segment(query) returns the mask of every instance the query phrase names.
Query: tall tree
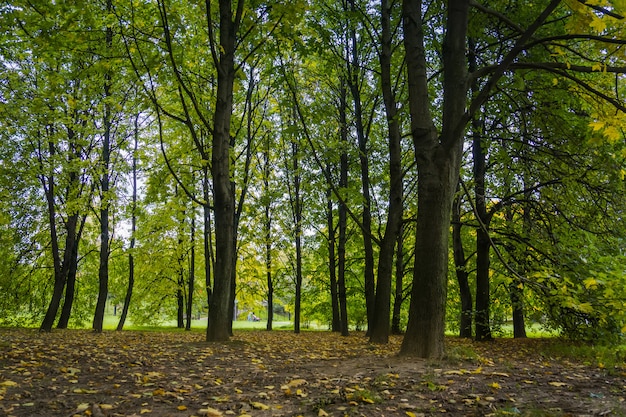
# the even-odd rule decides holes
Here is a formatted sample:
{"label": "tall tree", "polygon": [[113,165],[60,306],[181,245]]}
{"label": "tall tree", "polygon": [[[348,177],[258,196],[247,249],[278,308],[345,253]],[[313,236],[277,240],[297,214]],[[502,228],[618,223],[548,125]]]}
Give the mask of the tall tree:
{"label": "tall tree", "polygon": [[[110,193],[110,171],[112,124],[112,68],[105,64],[103,91],[103,134],[100,169],[100,211],[99,215],[100,225],[100,258],[98,279],[99,283],[98,297],[93,322],[93,329],[97,332],[101,332],[103,328],[103,323],[107,298],[108,298],[110,241],[109,218],[109,210],[111,198]],[[105,59],[110,60],[112,56],[113,38],[113,30],[111,24],[106,24],[104,41],[105,47]],[[109,16],[112,12],[113,7],[112,0],[106,0],[105,16]]]}
{"label": "tall tree", "polygon": [[515,44],[493,70],[484,86],[468,105],[466,101],[469,86],[467,66],[465,57],[469,11],[469,0],[454,0],[445,5],[444,36],[442,47],[442,106],[441,129],[437,129],[432,113],[427,70],[424,8],[420,0],[403,0],[404,39],[409,87],[409,105],[411,117],[411,130],[415,151],[415,159],[418,169],[418,212],[416,242],[416,255],[412,293],[407,330],[401,349],[401,354],[422,357],[440,357],[444,354],[445,311],[448,256],[448,238],[451,208],[457,181],[460,173],[464,133],[468,122],[489,96],[493,87],[524,48],[526,43],[561,2],[555,0],[545,7],[516,40]]}

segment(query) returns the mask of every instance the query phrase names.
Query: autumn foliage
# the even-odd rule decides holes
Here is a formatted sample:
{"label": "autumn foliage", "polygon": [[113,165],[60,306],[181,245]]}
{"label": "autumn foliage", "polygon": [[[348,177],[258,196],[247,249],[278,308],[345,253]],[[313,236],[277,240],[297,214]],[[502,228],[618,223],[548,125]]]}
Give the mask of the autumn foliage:
{"label": "autumn foliage", "polygon": [[395,356],[402,338],[392,337],[391,346],[369,345],[362,333],[344,337],[334,333],[316,332],[293,333],[252,331],[238,333],[227,343],[205,343],[202,334],[193,332],[112,332],[66,331],[41,334],[33,330],[1,329],[0,334],[0,412],[7,416],[231,416],[420,416],[445,414],[451,416],[511,415],[615,415],[625,412],[626,366],[622,363],[582,363],[557,353],[562,342],[547,340],[498,340],[487,345],[454,338],[446,339],[448,358],[441,361],[407,360]]}

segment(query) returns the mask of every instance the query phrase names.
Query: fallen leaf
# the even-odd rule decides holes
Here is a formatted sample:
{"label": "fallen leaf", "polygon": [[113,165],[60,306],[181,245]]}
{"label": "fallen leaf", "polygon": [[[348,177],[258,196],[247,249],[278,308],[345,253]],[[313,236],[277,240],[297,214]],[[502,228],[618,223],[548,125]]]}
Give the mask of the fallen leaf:
{"label": "fallen leaf", "polygon": [[270,409],[270,407],[260,402],[252,402],[250,403],[253,408],[261,410],[266,410]]}
{"label": "fallen leaf", "polygon": [[567,386],[567,383],[555,381],[553,382],[549,382],[549,385],[557,387],[562,387]]}
{"label": "fallen leaf", "polygon": [[215,417],[222,417],[223,413],[220,411],[216,409],[212,408],[208,407],[210,408],[201,409],[198,411],[198,415],[202,416]]}

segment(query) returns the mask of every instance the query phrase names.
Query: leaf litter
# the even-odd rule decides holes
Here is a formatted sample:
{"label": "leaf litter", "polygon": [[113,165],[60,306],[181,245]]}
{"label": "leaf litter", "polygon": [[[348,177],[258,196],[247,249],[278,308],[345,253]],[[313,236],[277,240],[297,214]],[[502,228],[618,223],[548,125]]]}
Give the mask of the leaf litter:
{"label": "leaf litter", "polygon": [[515,340],[499,339],[491,343],[478,343],[456,338],[446,339],[450,358],[439,361],[430,361],[397,357],[402,338],[393,336],[389,345],[371,345],[361,332],[347,337],[325,332],[306,332],[299,334],[283,331],[253,331],[236,333],[229,343],[205,343],[200,332],[144,332],[136,331],[93,333],[89,331],[75,330],[40,333],[31,329],[0,329],[0,415],[19,417],[59,416],[68,417],[151,416],[155,417],[228,416],[242,417],[281,416],[451,416],[552,415],[561,416],[626,415],[626,365],[609,370],[563,358],[545,356],[543,346],[554,342],[542,339]]}

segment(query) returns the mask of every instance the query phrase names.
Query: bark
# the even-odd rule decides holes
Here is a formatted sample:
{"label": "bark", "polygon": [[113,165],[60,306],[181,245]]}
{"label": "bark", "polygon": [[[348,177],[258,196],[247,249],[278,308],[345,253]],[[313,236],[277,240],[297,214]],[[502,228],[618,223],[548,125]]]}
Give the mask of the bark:
{"label": "bark", "polygon": [[443,357],[444,351],[444,342],[447,281],[449,229],[452,203],[461,164],[463,128],[459,128],[465,112],[465,99],[467,72],[465,60],[466,38],[469,4],[467,0],[450,1],[448,5],[446,33],[443,50],[443,115],[441,137],[437,134],[429,108],[430,104],[422,17],[422,5],[420,0],[403,0],[404,39],[409,89],[409,108],[411,116],[411,133],[413,140],[418,171],[418,212],[415,250],[416,250],[412,292],[407,329],[401,348],[401,355],[435,358]]}
{"label": "bark", "polygon": [[469,273],[467,269],[467,258],[466,260],[461,234],[462,227],[461,218],[461,198],[458,194],[459,187],[457,185],[457,195],[453,203],[452,224],[452,241],[454,262],[459,289],[461,303],[460,324],[460,331],[459,336],[463,338],[472,338],[472,315],[473,311],[472,300],[472,296],[469,283]]}
{"label": "bark", "polygon": [[[56,207],[54,199],[55,187],[55,177],[51,174],[47,176],[43,175],[40,178],[45,193],[48,210],[48,220],[50,231],[50,240],[53,263],[53,271],[54,280],[53,293],[51,298],[44,318],[40,327],[40,331],[51,332],[60,304],[62,298],[66,280],[66,276],[63,274],[60,255],[57,229],[56,222]],[[49,151],[51,158],[55,153],[55,148],[53,143],[49,141]],[[40,165],[42,161],[40,157]]]}
{"label": "bark", "polygon": [[271,331],[273,327],[273,302],[274,292],[272,274],[272,235],[271,231],[272,226],[270,186],[271,165],[270,162],[270,135],[266,137],[265,147],[263,154],[263,190],[265,198],[263,223],[265,244],[265,261],[267,292],[267,319],[266,330]]}
{"label": "bark", "polygon": [[445,307],[447,291],[448,241],[452,197],[459,171],[459,165],[451,160],[450,156],[440,150],[434,154],[430,161],[423,161],[420,166],[418,189],[418,209],[413,284],[407,329],[401,348],[401,355],[429,358],[440,358],[444,355]]}
{"label": "bark", "polygon": [[[235,232],[235,218],[234,195],[231,182],[231,155],[230,126],[232,117],[234,70],[234,58],[238,21],[242,12],[243,2],[238,1],[237,16],[233,22],[232,4],[231,0],[219,0],[220,32],[219,60],[215,62],[217,69],[217,86],[215,112],[213,121],[212,162],[211,172],[213,181],[215,220],[215,246],[214,285],[209,313],[209,321],[207,329],[207,341],[225,341],[229,339],[232,320],[231,295],[233,275],[233,258],[235,254],[234,240]],[[207,18],[210,22],[210,9],[207,9]]]}
{"label": "bark", "polygon": [[[372,223],[369,166],[368,138],[365,132],[360,87],[360,72],[359,52],[356,33],[353,27],[350,32],[351,52],[350,61],[347,68],[348,72],[347,80],[354,104],[354,120],[359,151],[359,156],[362,194],[362,227],[364,256],[364,282],[368,329],[368,334],[370,333],[374,317],[375,299],[374,254],[372,236]],[[354,0],[349,0],[351,12],[356,13]]]}
{"label": "bark", "polygon": [[[106,71],[104,78],[104,135],[103,139],[101,163],[102,174],[100,183],[101,187],[100,210],[100,250],[98,280],[99,284],[98,291],[98,297],[94,314],[93,327],[94,331],[98,332],[102,332],[106,303],[108,296],[108,288],[109,272],[108,268],[109,256],[109,187],[110,178],[109,171],[111,146],[110,145],[112,129],[111,122],[111,103],[107,101],[111,98],[111,71]],[[105,46],[109,52],[112,48],[113,32],[110,26],[105,29]],[[112,0],[107,0],[106,7],[107,12],[110,13],[112,9]]]}
{"label": "bark", "polygon": [[190,220],[190,257],[189,270],[188,289],[186,311],[186,317],[185,330],[190,331],[193,312],[193,297],[195,289],[195,235],[196,231],[195,220],[195,210],[192,210],[192,216]]}
{"label": "bark", "polygon": [[404,234],[402,224],[398,233],[396,247],[395,286],[393,310],[392,318],[391,331],[392,334],[399,335],[403,333],[401,326],[401,310],[404,299],[403,290],[404,273],[403,234]]}
{"label": "bark", "polygon": [[295,139],[291,141],[292,151],[293,188],[290,192],[290,201],[293,215],[296,253],[295,299],[294,312],[294,333],[300,333],[302,282],[302,207],[301,185],[301,181],[299,161],[299,146]]}
{"label": "bark", "polygon": [[[203,165],[203,182],[202,180],[204,205],[203,206],[203,243],[205,267],[205,284],[207,308],[210,308],[212,291],[211,267],[214,263],[212,239],[211,216],[211,208],[209,203],[210,199],[209,178],[208,168]],[[208,338],[208,332],[210,316],[209,312],[207,310],[207,333],[206,337]]]}
{"label": "bark", "polygon": [[[329,187],[326,194],[327,202],[327,214],[328,243],[330,294],[331,300],[332,319],[331,322],[331,330],[334,332],[339,332],[341,327],[338,295],[337,280],[336,249],[336,237],[333,212],[332,190],[330,186]],[[326,178],[330,178],[330,169],[328,166]]]}
{"label": "bark", "polygon": [[[338,238],[337,256],[338,276],[338,295],[340,310],[340,321],[341,333],[344,337],[349,335],[349,327],[347,309],[347,303],[345,279],[346,261],[347,223],[347,203],[344,198],[339,204],[338,215],[338,227],[339,231]],[[340,175],[339,186],[341,190],[347,189],[348,183],[348,156],[345,150],[348,136],[346,112],[347,106],[346,102],[347,94],[344,83],[342,81],[340,96],[340,140],[343,146],[340,158]]]}
{"label": "bark", "polygon": [[514,280],[509,287],[510,296],[512,308],[512,316],[514,332],[514,338],[526,338],[525,320],[523,298],[523,288],[522,283],[518,280]]}
{"label": "bark", "polygon": [[134,260],[134,254],[133,254],[136,242],[137,202],[137,164],[138,148],[139,128],[138,123],[139,119],[139,115],[136,115],[134,123],[134,143],[132,167],[132,180],[131,233],[128,258],[129,264],[129,276],[127,289],[124,300],[124,303],[118,324],[116,330],[119,331],[123,330],[128,314],[134,286],[135,269]]}
{"label": "bark", "polygon": [[[71,247],[69,259],[66,255],[64,262],[68,262],[67,267],[61,269],[65,269],[67,273],[65,296],[58,323],[56,328],[65,329],[68,327],[74,300],[76,279],[78,266],[78,253],[79,245],[86,219],[86,215],[83,215],[78,226],[78,231],[76,231],[76,224],[66,226],[67,231],[66,240],[66,248]],[[79,222],[78,217],[73,215],[69,220],[72,223]],[[75,237],[71,238],[72,234]]]}
{"label": "bark", "polygon": [[492,339],[490,328],[490,280],[489,276],[490,268],[490,241],[488,233],[488,229],[490,222],[490,217],[487,212],[486,208],[485,193],[486,158],[482,143],[480,136],[475,133],[473,140],[474,182],[475,184],[475,213],[482,226],[477,229],[476,249],[476,340],[481,341],[487,341]]}
{"label": "bark", "polygon": [[379,57],[381,66],[381,82],[389,135],[388,142],[390,183],[388,216],[384,234],[380,247],[378,270],[378,279],[376,287],[373,315],[371,322],[370,343],[387,343],[390,331],[390,308],[394,250],[402,220],[402,205],[403,193],[402,174],[401,133],[397,115],[396,102],[391,79],[391,68],[392,38],[390,10],[391,12],[391,4],[389,0],[382,0],[381,9],[382,32],[381,53]]}

